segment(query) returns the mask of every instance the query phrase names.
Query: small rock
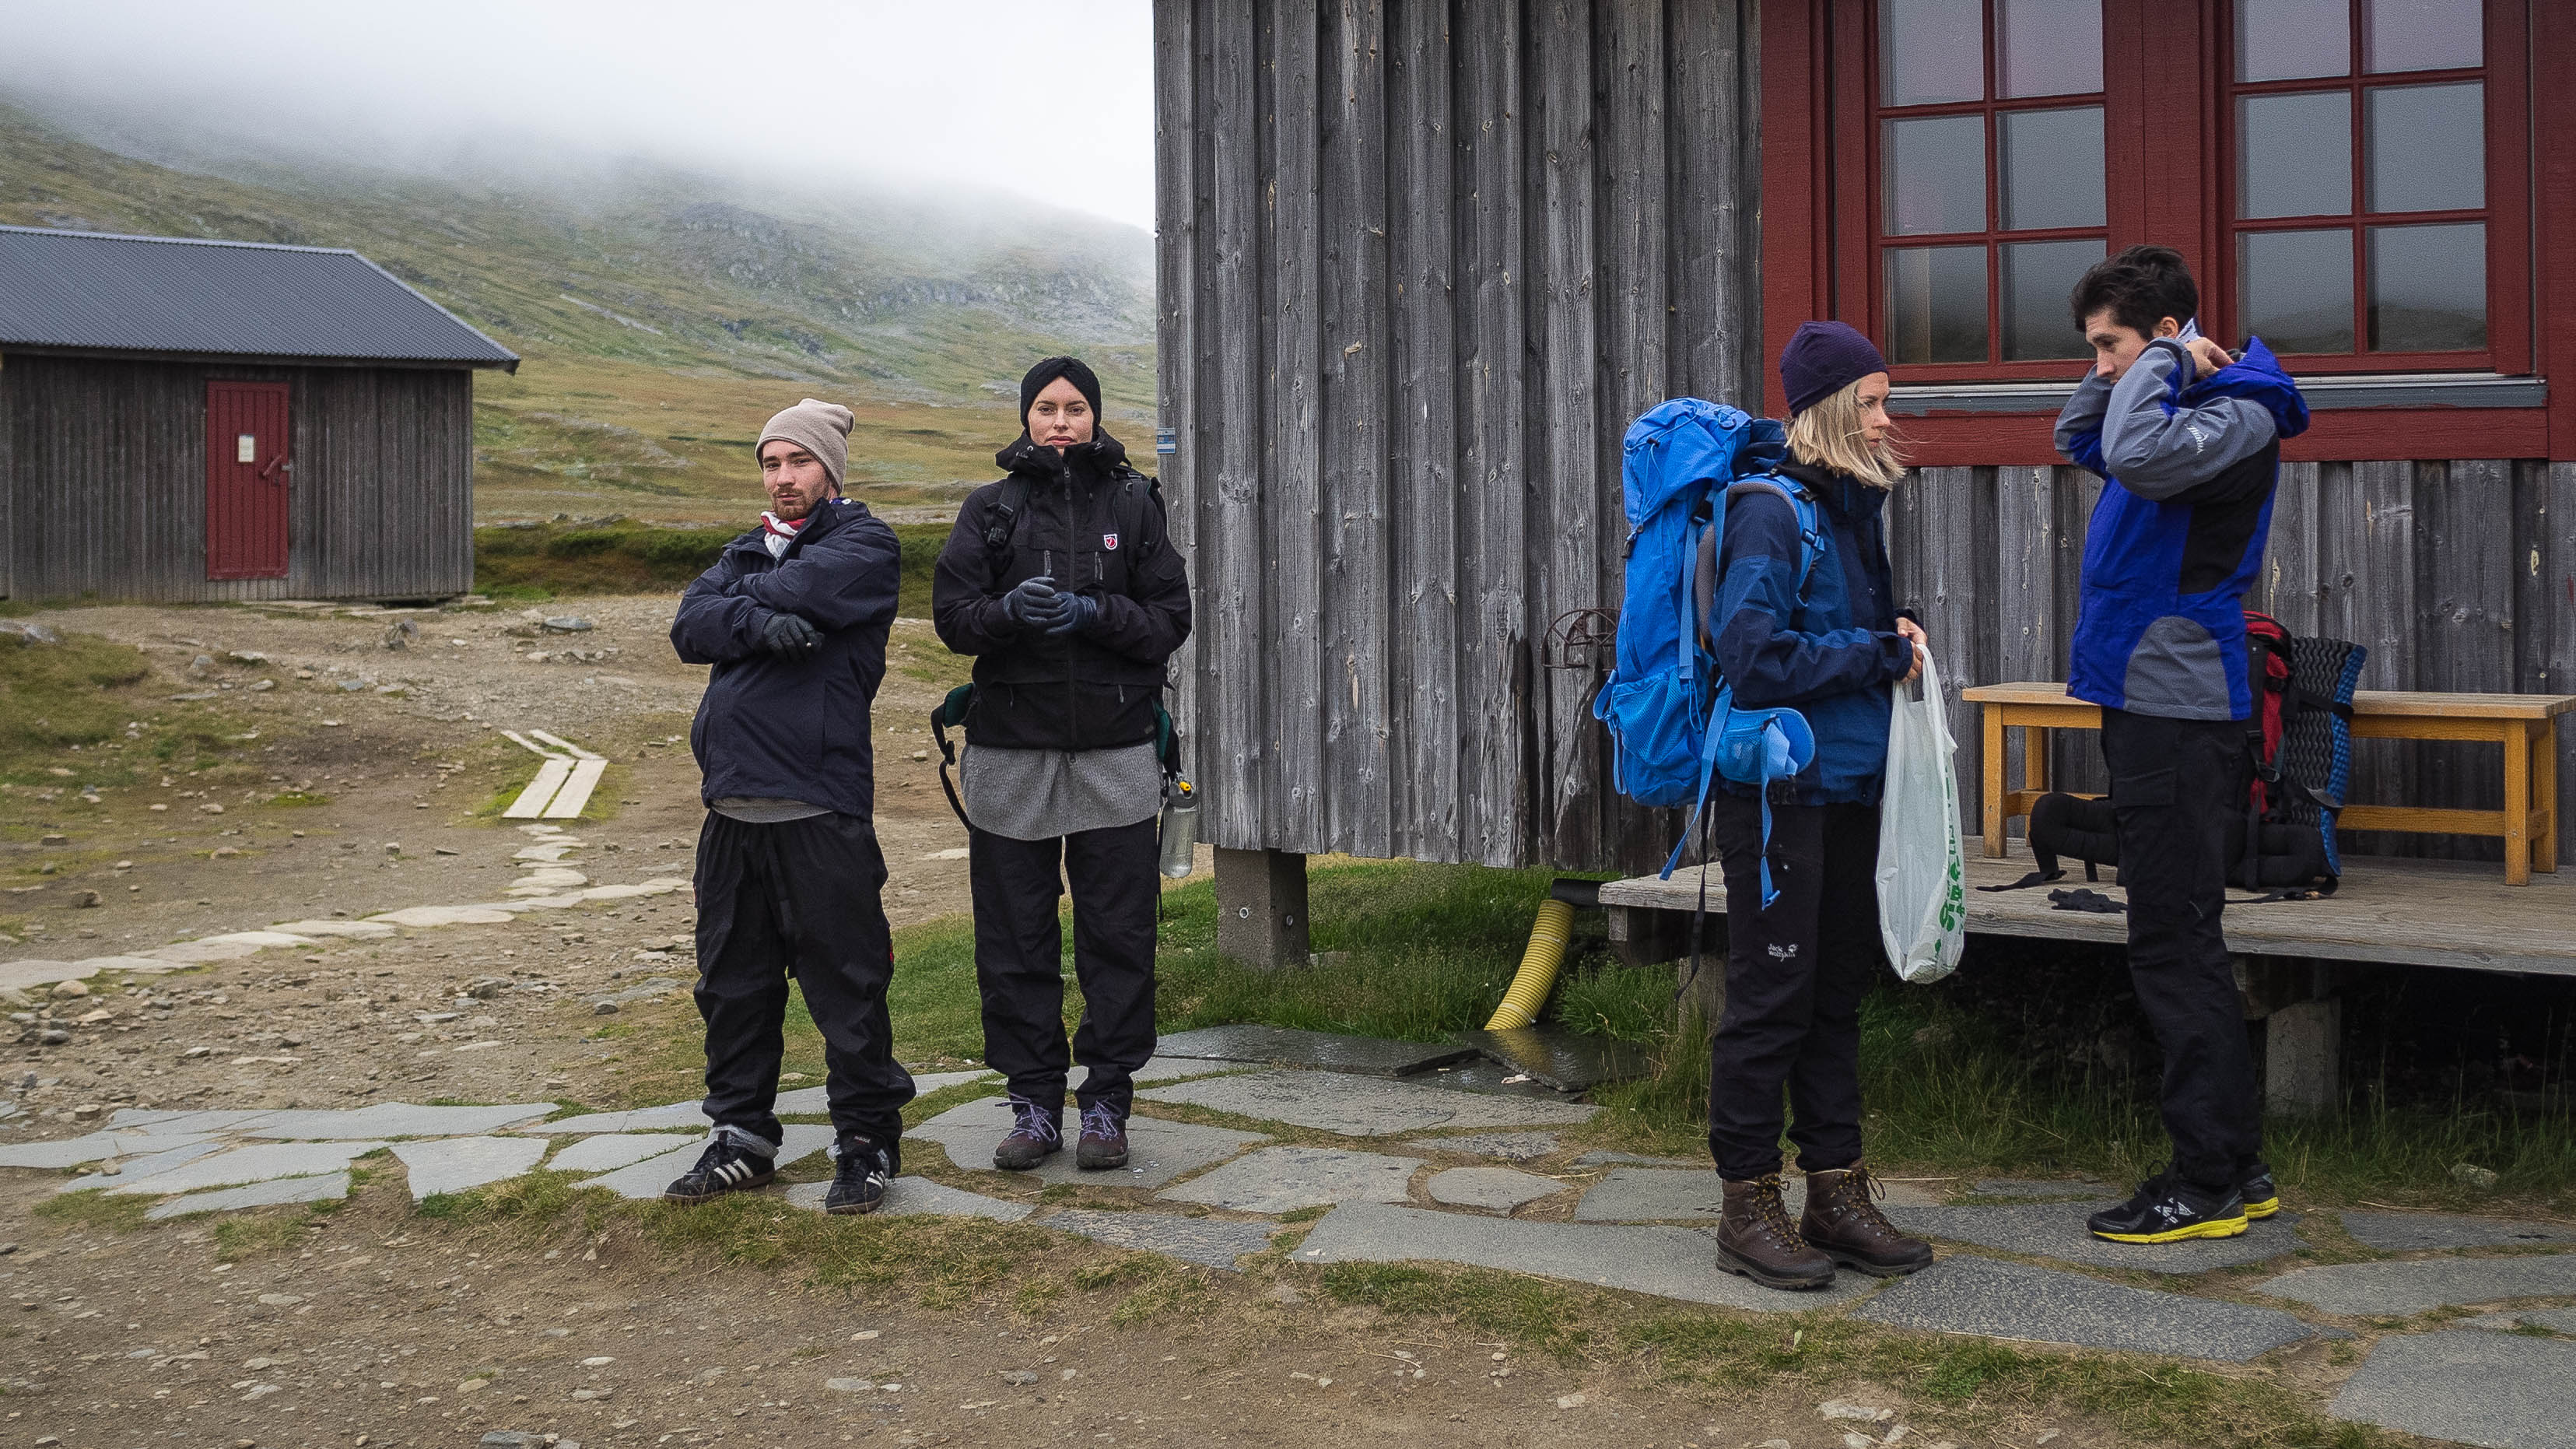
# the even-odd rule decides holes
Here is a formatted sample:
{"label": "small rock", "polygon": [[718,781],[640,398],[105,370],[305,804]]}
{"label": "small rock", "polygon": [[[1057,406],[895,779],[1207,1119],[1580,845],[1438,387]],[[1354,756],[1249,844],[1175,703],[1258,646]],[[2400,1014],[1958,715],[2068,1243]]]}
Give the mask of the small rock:
{"label": "small rock", "polygon": [[593,622],[584,616],[552,616],[543,620],[542,627],[549,632],[560,633],[575,633],[591,631],[594,627]]}
{"label": "small rock", "polygon": [[571,1398],[577,1401],[585,1401],[605,1399],[612,1396],[613,1390],[605,1388],[585,1387],[576,1389],[571,1393]]}
{"label": "small rock", "polygon": [[446,856],[455,856],[461,854],[458,850],[446,847],[434,847],[434,854]]}
{"label": "small rock", "polygon": [[76,1119],[85,1120],[96,1117],[104,1109],[97,1103],[85,1103],[74,1106],[71,1110],[73,1115]]}
{"label": "small rock", "polygon": [[860,1378],[848,1377],[835,1377],[826,1380],[824,1386],[828,1391],[849,1394],[871,1393],[876,1391],[876,1386],[872,1381]]}
{"label": "small rock", "polygon": [[90,989],[85,982],[77,980],[67,980],[56,983],[51,989],[50,994],[56,999],[73,999],[84,998],[90,995]]}
{"label": "small rock", "polygon": [[383,844],[382,849],[387,856],[398,856],[402,854],[402,848],[399,842],[388,841]]}
{"label": "small rock", "polygon": [[2052,1428],[2042,1432],[2034,1438],[2033,1443],[2036,1446],[2049,1444],[2060,1436],[2060,1430]]}
{"label": "small rock", "polygon": [[221,815],[225,813],[225,807],[219,803],[213,802],[206,802],[199,807],[202,813],[213,815]]}
{"label": "small rock", "polygon": [[2498,1183],[2498,1174],[2493,1170],[2463,1162],[2455,1165],[2451,1170],[2451,1175],[2456,1184],[2477,1191],[2492,1191]]}
{"label": "small rock", "polygon": [[64,847],[70,844],[70,839],[67,835],[59,833],[48,833],[41,836],[39,843],[41,847]]}
{"label": "small rock", "polygon": [[1894,1417],[1894,1410],[1860,1405],[1832,1399],[1818,1406],[1819,1413],[1828,1419],[1875,1423],[1884,1422]]}
{"label": "small rock", "polygon": [[83,890],[78,893],[73,902],[74,908],[97,908],[103,905],[103,899],[97,890]]}
{"label": "small rock", "polygon": [[1854,1432],[1846,1432],[1842,1437],[1843,1449],[1876,1449],[1877,1441],[1865,1434]]}
{"label": "small rock", "polygon": [[1067,1368],[1060,1371],[1059,1379],[1069,1381],[1078,1376],[1080,1370],[1073,1368]]}
{"label": "small rock", "polygon": [[41,1045],[64,1045],[70,1043],[71,1035],[67,1029],[56,1027],[43,1030],[38,1038]]}
{"label": "small rock", "polygon": [[1000,1374],[1006,1383],[1016,1386],[1026,1386],[1036,1384],[1039,1380],[1039,1375],[1030,1370],[1011,1370]]}
{"label": "small rock", "polygon": [[491,1381],[487,1378],[476,1377],[460,1382],[457,1388],[457,1393],[475,1393],[488,1386]]}
{"label": "small rock", "polygon": [[211,852],[211,858],[220,859],[239,857],[243,852],[238,848],[231,846],[221,846]]}
{"label": "small rock", "polygon": [[1571,1409],[1583,1407],[1588,1403],[1588,1396],[1580,1391],[1560,1396],[1554,1402],[1559,1409]]}
{"label": "small rock", "polygon": [[851,1341],[872,1341],[881,1337],[881,1330],[870,1329],[856,1332],[851,1335]]}
{"label": "small rock", "polygon": [[230,651],[229,658],[236,662],[253,666],[263,665],[268,662],[267,656],[257,651],[237,651]]}
{"label": "small rock", "polygon": [[617,1360],[612,1356],[594,1356],[582,1360],[582,1366],[588,1368],[595,1368],[613,1364]]}
{"label": "small rock", "polygon": [[277,686],[275,680],[263,678],[248,686],[249,692],[266,692],[274,690]]}

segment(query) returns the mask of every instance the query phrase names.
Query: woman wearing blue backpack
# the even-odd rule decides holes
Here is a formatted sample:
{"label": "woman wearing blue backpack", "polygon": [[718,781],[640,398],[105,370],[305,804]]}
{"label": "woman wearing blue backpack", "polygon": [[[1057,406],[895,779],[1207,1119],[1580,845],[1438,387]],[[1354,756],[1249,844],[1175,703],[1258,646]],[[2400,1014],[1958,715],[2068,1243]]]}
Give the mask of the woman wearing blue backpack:
{"label": "woman wearing blue backpack", "polygon": [[[1815,735],[1814,758],[1791,780],[1773,787],[1766,853],[1762,804],[1755,787],[1729,783],[1708,802],[1708,837],[1722,860],[1729,928],[1725,1007],[1712,1044],[1709,1142],[1723,1186],[1719,1266],[1776,1289],[1814,1289],[1830,1285],[1838,1263],[1879,1277],[1914,1272],[1933,1261],[1929,1245],[1899,1232],[1878,1210],[1862,1155],[1858,1059],[1860,1002],[1883,962],[1874,875],[1893,686],[1919,676],[1925,635],[1914,619],[1895,610],[1882,518],[1886,496],[1905,468],[1890,442],[1887,365],[1869,339],[1842,322],[1807,322],[1784,348],[1779,364],[1791,414],[1785,462],[1773,480],[1734,485],[1719,538],[1704,539],[1698,573],[1710,646],[1738,709],[1795,708]],[[1802,1216],[1793,1221],[1784,1205],[1781,1165],[1783,1087],[1807,1192]],[[1801,491],[1816,503],[1813,545],[1802,540],[1799,511],[1772,481]]]}

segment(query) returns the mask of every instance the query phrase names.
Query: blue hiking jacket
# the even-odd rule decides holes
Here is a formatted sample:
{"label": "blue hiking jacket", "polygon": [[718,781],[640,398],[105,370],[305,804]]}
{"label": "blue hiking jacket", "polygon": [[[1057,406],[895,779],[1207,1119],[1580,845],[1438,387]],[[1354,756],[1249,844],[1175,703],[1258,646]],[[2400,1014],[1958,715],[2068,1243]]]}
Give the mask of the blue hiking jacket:
{"label": "blue hiking jacket", "polygon": [[2279,442],[2305,431],[2309,414],[2296,386],[2258,337],[2235,363],[2198,382],[2188,349],[2169,338],[2153,342],[2116,385],[2090,374],[2060,415],[2055,440],[2062,455],[2107,479],[2090,522],[2081,574],[2079,619],[2071,642],[2068,693],[2093,703],[2150,716],[2215,721],[2248,719],[2251,714],[2242,601],[2261,571],[2278,471]]}
{"label": "blue hiking jacket", "polygon": [[[714,665],[690,734],[706,801],[735,797],[796,800],[869,821],[873,812],[872,703],[885,671],[887,637],[897,604],[899,549],[893,530],[856,501],[834,498],[820,502],[782,556],[773,560],[757,528],[726,545],[717,562],[685,590],[670,635],[683,662]],[[823,644],[810,659],[780,659],[761,647],[764,627],[779,612],[796,613],[823,633]]]}
{"label": "blue hiking jacket", "polygon": [[[1883,785],[1891,703],[1889,686],[1912,669],[1912,646],[1894,631],[1897,614],[1883,528],[1886,491],[1822,469],[1791,463],[1778,469],[1784,478],[1804,487],[1819,500],[1820,548],[1801,601],[1797,584],[1801,550],[1796,511],[1768,488],[1742,487],[1728,502],[1721,545],[1702,537],[1703,564],[1716,552],[1716,568],[1701,568],[1701,577],[1715,580],[1705,622],[1719,669],[1739,708],[1795,707],[1805,716],[1818,742],[1815,758],[1793,783],[1794,798],[1801,804],[1876,803]],[[1750,798],[1755,787],[1719,781],[1730,793]]]}

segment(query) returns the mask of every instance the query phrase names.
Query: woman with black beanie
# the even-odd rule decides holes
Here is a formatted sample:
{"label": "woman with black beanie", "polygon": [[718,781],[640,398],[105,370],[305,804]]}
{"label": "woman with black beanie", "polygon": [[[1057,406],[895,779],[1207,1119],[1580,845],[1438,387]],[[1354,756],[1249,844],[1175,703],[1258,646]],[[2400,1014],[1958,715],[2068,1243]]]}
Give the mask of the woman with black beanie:
{"label": "woman with black beanie", "polygon": [[1168,538],[1160,495],[1100,424],[1101,388],[1091,369],[1072,357],[1048,357],[1029,370],[1019,390],[1024,433],[996,455],[1007,477],[968,496],[936,566],[932,613],[941,640],[975,660],[962,775],[987,1063],[1007,1077],[1015,1125],[995,1151],[996,1167],[1025,1171],[1060,1149],[1069,1060],[1063,1025],[1059,870],[1073,891],[1075,970],[1086,1006],[1070,1052],[1085,1068],[1077,1165],[1094,1170],[1125,1165],[1132,1076],[1154,1053],[1155,938],[1159,881],[1156,825],[1165,783],[1156,743],[1166,660],[1189,636],[1191,613],[1185,565]]}
{"label": "woman with black beanie", "polygon": [[[1887,364],[1865,336],[1841,322],[1806,322],[1784,348],[1779,364],[1791,416],[1778,482],[1812,500],[1816,535],[1810,544],[1788,495],[1764,484],[1736,484],[1719,539],[1702,541],[1706,637],[1740,708],[1795,707],[1816,736],[1815,756],[1795,778],[1775,786],[1766,838],[1763,805],[1753,786],[1731,786],[1709,803],[1709,835],[1722,859],[1729,927],[1725,1006],[1712,1043],[1708,1138],[1723,1186],[1718,1265],[1776,1289],[1824,1288],[1841,1265],[1879,1276],[1913,1272],[1933,1261],[1929,1245],[1898,1232],[1878,1210],[1862,1154],[1858,1061],[1860,1000],[1886,960],[1878,928],[1875,874],[1892,690],[1920,674],[1924,633],[1896,607],[1881,515],[1904,466],[1890,443]],[[1784,1205],[1781,1160],[1784,1086],[1792,1113],[1787,1129],[1806,1179],[1804,1212],[1793,1220]]]}

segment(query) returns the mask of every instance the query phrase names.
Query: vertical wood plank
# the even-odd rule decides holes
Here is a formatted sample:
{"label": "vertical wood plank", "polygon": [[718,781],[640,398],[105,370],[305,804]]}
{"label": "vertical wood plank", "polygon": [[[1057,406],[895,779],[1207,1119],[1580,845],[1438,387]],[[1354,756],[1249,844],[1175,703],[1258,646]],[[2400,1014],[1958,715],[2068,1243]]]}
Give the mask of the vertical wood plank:
{"label": "vertical wood plank", "polygon": [[[1599,529],[1596,268],[1596,151],[1592,108],[1594,62],[1587,0],[1536,0],[1530,57],[1537,73],[1533,107],[1538,143],[1535,155],[1539,291],[1536,297],[1539,386],[1526,418],[1538,435],[1531,454],[1544,464],[1537,493],[1547,544],[1533,555],[1538,571],[1524,652],[1532,652],[1552,620],[1565,611],[1598,602]],[[1538,781],[1547,833],[1542,859],[1587,860],[1599,852],[1604,828],[1586,681],[1563,671],[1538,671],[1534,680],[1543,771]]]}
{"label": "vertical wood plank", "polygon": [[1201,456],[1198,322],[1204,307],[1199,246],[1204,193],[1199,181],[1201,95],[1196,36],[1201,0],[1159,0],[1153,7],[1155,102],[1157,337],[1157,429],[1172,433],[1177,451],[1155,457],[1154,469],[1166,501],[1168,540],[1192,575],[1194,634],[1172,661],[1170,706],[1181,741],[1183,775],[1194,782],[1201,780],[1201,664],[1207,656],[1208,608],[1200,602],[1212,584],[1196,521],[1201,492],[1195,470]]}
{"label": "vertical wood plank", "polygon": [[[2059,679],[2061,611],[2057,594],[2057,467],[1998,467],[1995,484],[1995,597],[1997,682]],[[2009,778],[2023,780],[2027,739],[2007,740]]]}
{"label": "vertical wood plank", "polygon": [[[2332,465],[2321,475],[2320,502],[2325,525],[2319,534],[2326,586],[2321,614],[2331,634],[2364,645],[2370,651],[2361,680],[2365,688],[2404,689],[2415,688],[2416,660],[2412,637],[2415,618],[2415,465],[2410,462],[2360,462],[2343,469],[2349,483],[2339,488]],[[2398,741],[2356,741],[2350,799],[2401,804],[2413,798],[2409,751]],[[2412,854],[2418,841],[2407,835],[2349,831],[2355,850],[2367,854]]]}
{"label": "vertical wood plank", "polygon": [[2255,606],[2279,620],[2293,635],[2314,636],[2318,631],[2319,608],[2318,497],[2320,464],[2287,462],[2280,467],[2270,525],[2266,558]]}
{"label": "vertical wood plank", "polygon": [[1462,405],[1459,528],[1462,586],[1461,834],[1467,858],[1494,866],[1524,863],[1531,844],[1532,701],[1528,691],[1528,437],[1523,424],[1529,340],[1525,302],[1523,29],[1520,5],[1510,4],[1479,15],[1458,37],[1460,323],[1459,392]]}
{"label": "vertical wood plank", "polygon": [[1258,169],[1258,30],[1254,0],[1212,0],[1209,57],[1215,244],[1212,328],[1216,342],[1212,397],[1215,428],[1214,486],[1200,502],[1205,580],[1200,589],[1208,647],[1201,679],[1207,714],[1201,760],[1208,777],[1202,813],[1213,845],[1260,849],[1278,843],[1269,807],[1270,670],[1254,666],[1270,653],[1262,492],[1268,366],[1260,345],[1266,331],[1262,271],[1263,181]]}
{"label": "vertical wood plank", "polygon": [[1319,135],[1322,376],[1319,403],[1323,555],[1319,595],[1324,668],[1322,729],[1325,836],[1333,848],[1381,859],[1391,853],[1388,663],[1391,617],[1387,533],[1387,108],[1382,0],[1336,0],[1328,14],[1330,45],[1321,72],[1326,88]]}
{"label": "vertical wood plank", "polygon": [[[2576,463],[2533,463],[2523,465],[2527,501],[2517,509],[2517,518],[2528,531],[2519,553],[2516,637],[2523,654],[2519,687],[2532,692],[2559,694],[2576,693]],[[2569,822],[2571,803],[2576,801],[2576,728],[2562,717],[2559,727],[2558,811],[2563,873],[2576,856],[2576,826]]]}
{"label": "vertical wood plank", "polygon": [[1393,851],[1419,858],[1453,860],[1470,855],[1461,836],[1458,696],[1465,643],[1460,633],[1458,338],[1452,280],[1453,191],[1461,142],[1452,124],[1452,41],[1446,4],[1398,3],[1391,15],[1387,105],[1389,241],[1393,293],[1388,344],[1391,399],[1388,436],[1393,548],[1393,679],[1390,763],[1394,779]]}
{"label": "vertical wood plank", "polygon": [[1331,850],[1323,809],[1323,691],[1320,385],[1321,379],[1319,136],[1319,0],[1272,0],[1269,134],[1274,180],[1267,190],[1268,226],[1270,453],[1259,499],[1269,548],[1271,610],[1263,646],[1274,663],[1277,701],[1266,723],[1275,774],[1266,831],[1272,848],[1312,854]]}
{"label": "vertical wood plank", "polygon": [[1749,143],[1755,89],[1750,82],[1742,22],[1748,4],[1675,2],[1666,4],[1670,107],[1671,275],[1673,390],[1760,412],[1759,327],[1754,315],[1755,226],[1759,200],[1747,169],[1756,149]]}
{"label": "vertical wood plank", "polygon": [[[1624,595],[1624,515],[1619,488],[1624,430],[1632,419],[1682,389],[1675,384],[1671,255],[1675,244],[1670,218],[1670,70],[1662,0],[1604,0],[1592,9],[1594,150],[1598,158],[1594,226],[1598,266],[1592,301],[1598,310],[1597,431],[1588,481],[1596,544],[1591,599],[1558,607],[1616,607]],[[1623,869],[1659,864],[1664,852],[1654,838],[1670,834],[1669,813],[1644,808],[1615,791],[1606,734],[1585,709],[1573,722],[1580,741],[1570,769],[1582,773],[1600,805],[1600,844],[1590,858]],[[1583,670],[1563,674],[1589,700],[1607,672]]]}
{"label": "vertical wood plank", "polygon": [[[2415,550],[2417,688],[2445,691],[2506,692],[2514,688],[2512,466],[2506,461],[2471,460],[2418,466]],[[2416,795],[2407,804],[2493,809],[2503,796],[2504,762],[2494,747],[2423,741],[2413,746]],[[2501,860],[2501,841],[2469,836],[2424,836],[2418,841],[2423,854],[2443,858]]]}

